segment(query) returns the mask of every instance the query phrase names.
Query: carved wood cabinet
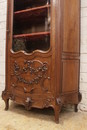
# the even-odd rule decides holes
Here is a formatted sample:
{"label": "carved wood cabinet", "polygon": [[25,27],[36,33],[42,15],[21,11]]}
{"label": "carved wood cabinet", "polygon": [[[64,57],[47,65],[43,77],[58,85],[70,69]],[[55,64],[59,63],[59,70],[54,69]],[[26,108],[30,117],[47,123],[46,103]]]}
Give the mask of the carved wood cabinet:
{"label": "carved wood cabinet", "polygon": [[73,104],[75,107],[75,111],[77,111],[77,105],[80,101],[79,86],[79,80],[80,58],[80,0],[23,0],[7,0],[7,26],[6,35],[7,35],[6,42],[6,84],[5,89],[2,93],[2,97],[5,102],[6,106],[5,110],[8,110],[9,104],[9,99],[10,99],[19,104],[24,105],[27,110],[33,108],[37,108],[41,109],[51,107],[54,109],[55,115],[55,121],[59,121],[59,113],[61,109],[64,104]]}

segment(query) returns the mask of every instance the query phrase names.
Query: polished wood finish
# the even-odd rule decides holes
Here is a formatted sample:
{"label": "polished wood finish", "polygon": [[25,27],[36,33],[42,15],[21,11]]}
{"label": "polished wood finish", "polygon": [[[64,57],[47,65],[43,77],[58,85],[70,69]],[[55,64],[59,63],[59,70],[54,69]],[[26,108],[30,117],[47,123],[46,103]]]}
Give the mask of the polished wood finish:
{"label": "polished wood finish", "polygon": [[23,20],[21,19],[25,20],[24,19],[32,18],[32,15],[37,15],[35,16],[41,15],[42,17],[42,14],[46,15],[46,13],[47,9],[51,7],[50,5],[47,5],[43,6],[30,9],[27,9],[19,11],[14,12],[15,18],[17,20]]}
{"label": "polished wood finish", "polygon": [[63,24],[63,52],[70,53],[79,53],[79,23],[78,25],[79,21],[79,16],[80,18],[79,14],[78,10],[79,12],[79,0],[73,0],[71,6],[70,6],[69,2],[70,4],[70,0],[65,0],[63,4],[65,4],[62,6],[64,6],[63,21],[64,21]]}
{"label": "polished wood finish", "polygon": [[79,76],[78,78],[79,74],[78,76],[79,70],[79,61],[77,60],[70,60],[72,61],[68,60],[63,60],[62,63],[63,61],[62,68],[62,93],[64,93],[72,91],[78,91],[78,85],[79,87],[78,81],[77,83]]}
{"label": "polished wood finish", "polygon": [[[75,110],[77,113],[77,106],[81,98],[79,91],[79,83],[80,61],[80,0],[50,0],[50,5],[43,5],[48,0],[41,1],[41,7],[40,4],[40,0],[38,2],[38,6],[34,5],[33,0],[19,0],[17,4],[13,4],[15,0],[8,0],[7,20],[6,43],[6,85],[5,89],[2,93],[2,97],[6,105],[5,110],[8,110],[9,106],[9,99],[10,99],[19,104],[23,104],[28,111],[33,107],[41,109],[51,107],[54,109],[55,117],[55,121],[59,123],[59,114],[63,105],[66,104],[72,104],[75,106]],[[47,36],[50,36],[50,45],[46,51],[36,49],[32,51],[31,47],[31,53],[27,53],[24,49],[17,52],[13,52],[13,46],[14,42],[13,39],[23,39],[28,40],[29,44],[33,44],[29,40],[38,43],[40,45],[43,38],[47,41]],[[24,24],[28,27],[26,24],[27,19],[29,21],[29,17],[28,13],[32,14],[38,11],[38,20],[36,17],[31,17],[32,22],[28,22],[33,29],[37,27],[45,31],[40,32],[36,31],[34,32],[31,28],[31,33],[19,33],[15,32],[13,24],[15,22],[21,22],[21,29],[24,25]],[[49,28],[45,30],[44,23],[44,19],[47,20],[47,17],[51,18],[46,22]],[[33,6],[37,6],[32,8],[27,6],[29,2],[33,3]],[[43,12],[43,9],[47,9],[45,13],[49,13],[45,15]],[[43,24],[39,26],[40,21],[40,17]],[[44,43],[44,47],[48,46],[46,41]],[[33,26],[35,19],[37,24]],[[36,42],[37,39],[41,39],[41,41]],[[20,6],[21,1],[22,1],[22,5]],[[16,10],[13,10],[15,6]],[[22,7],[24,3],[24,8]],[[26,27],[24,31],[26,32]],[[27,16],[26,14],[27,11]],[[14,15],[14,20],[13,18]],[[14,29],[14,34],[13,32]]]}
{"label": "polished wood finish", "polygon": [[36,7],[31,9],[27,9],[19,11],[14,12],[15,15],[21,14],[22,15],[24,13],[29,13],[34,11],[41,10],[45,8],[49,8],[50,6],[51,5],[46,5],[44,6]]}
{"label": "polished wood finish", "polygon": [[14,35],[13,38],[30,38],[41,37],[45,36],[50,35],[50,32],[41,32],[37,33],[26,34]]}

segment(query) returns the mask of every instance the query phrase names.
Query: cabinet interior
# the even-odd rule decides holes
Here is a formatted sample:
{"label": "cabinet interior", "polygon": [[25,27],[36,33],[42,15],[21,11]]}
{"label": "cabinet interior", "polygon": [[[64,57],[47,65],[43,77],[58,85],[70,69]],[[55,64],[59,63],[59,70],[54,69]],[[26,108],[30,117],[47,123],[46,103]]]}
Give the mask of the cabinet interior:
{"label": "cabinet interior", "polygon": [[[45,51],[49,50],[50,46],[50,36],[51,18],[51,9],[50,0],[38,0],[38,2],[34,0],[18,0],[20,1],[14,0],[14,11],[13,33],[13,43],[12,47],[14,52],[20,51],[23,50],[27,52],[28,53],[30,53],[36,50],[40,50]],[[27,35],[30,37],[26,37],[27,33],[32,35]],[[46,35],[42,35],[45,33],[46,31]],[[23,38],[22,36],[26,35]],[[38,33],[38,37],[37,35]],[[21,40],[20,38],[21,37]]]}
{"label": "cabinet interior", "polygon": [[50,4],[50,0],[14,0],[14,11],[22,10],[31,8],[41,6],[48,4]]}
{"label": "cabinet interior", "polygon": [[21,50],[26,52],[29,53],[30,53],[36,50],[40,50],[47,51],[49,49],[50,43],[50,36],[44,36],[46,37],[37,38],[33,39],[35,38],[31,39],[26,39],[20,38],[22,39],[18,38],[13,40],[14,44],[13,43],[14,52],[16,52],[21,51]]}

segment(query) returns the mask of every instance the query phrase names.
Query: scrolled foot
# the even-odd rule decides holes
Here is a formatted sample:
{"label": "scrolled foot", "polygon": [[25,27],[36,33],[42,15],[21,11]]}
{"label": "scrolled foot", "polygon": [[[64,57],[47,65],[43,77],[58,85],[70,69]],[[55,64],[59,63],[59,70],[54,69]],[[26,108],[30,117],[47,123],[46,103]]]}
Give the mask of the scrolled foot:
{"label": "scrolled foot", "polygon": [[9,98],[8,94],[4,91],[2,93],[2,98],[5,102],[5,110],[7,111],[9,108]]}

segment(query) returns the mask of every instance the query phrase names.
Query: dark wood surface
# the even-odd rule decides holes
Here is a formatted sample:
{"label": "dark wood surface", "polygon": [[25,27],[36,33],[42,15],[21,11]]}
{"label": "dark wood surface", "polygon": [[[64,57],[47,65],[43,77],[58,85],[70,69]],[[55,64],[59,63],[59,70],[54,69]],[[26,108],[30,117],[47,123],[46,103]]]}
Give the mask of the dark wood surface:
{"label": "dark wood surface", "polygon": [[[6,80],[5,89],[2,93],[2,97],[5,102],[6,106],[5,109],[8,110],[9,106],[9,99],[10,99],[19,104],[20,104],[24,105],[27,110],[29,110],[33,107],[42,109],[45,108],[51,107],[54,109],[55,115],[55,121],[58,122],[59,120],[59,113],[61,109],[64,104],[71,104],[75,105],[75,111],[77,111],[77,106],[79,102],[81,99],[81,97],[79,93],[79,85],[80,63],[80,0],[50,0],[51,2],[50,4],[51,12],[50,31],[48,32],[43,32],[41,33],[37,32],[29,34],[13,35],[13,21],[14,23],[13,15],[14,17],[18,14],[17,13],[21,14],[21,12],[25,12],[26,11],[22,11],[14,12],[13,7],[14,9],[14,0],[6,0],[8,1],[7,8],[8,6],[7,15],[7,21],[6,42]],[[31,53],[26,53],[26,52],[21,50],[21,51],[15,53],[12,49],[14,43],[13,42],[13,38],[20,38],[33,37],[33,38],[42,36],[43,35],[50,35],[50,47],[47,51],[35,50]],[[37,9],[33,8],[31,9],[27,9],[27,11],[31,12],[37,10],[38,6]],[[49,5],[43,5],[44,7],[48,7]],[[24,0],[21,1],[25,2]],[[22,17],[23,18],[24,14]],[[20,21],[20,16],[19,19]]]}

